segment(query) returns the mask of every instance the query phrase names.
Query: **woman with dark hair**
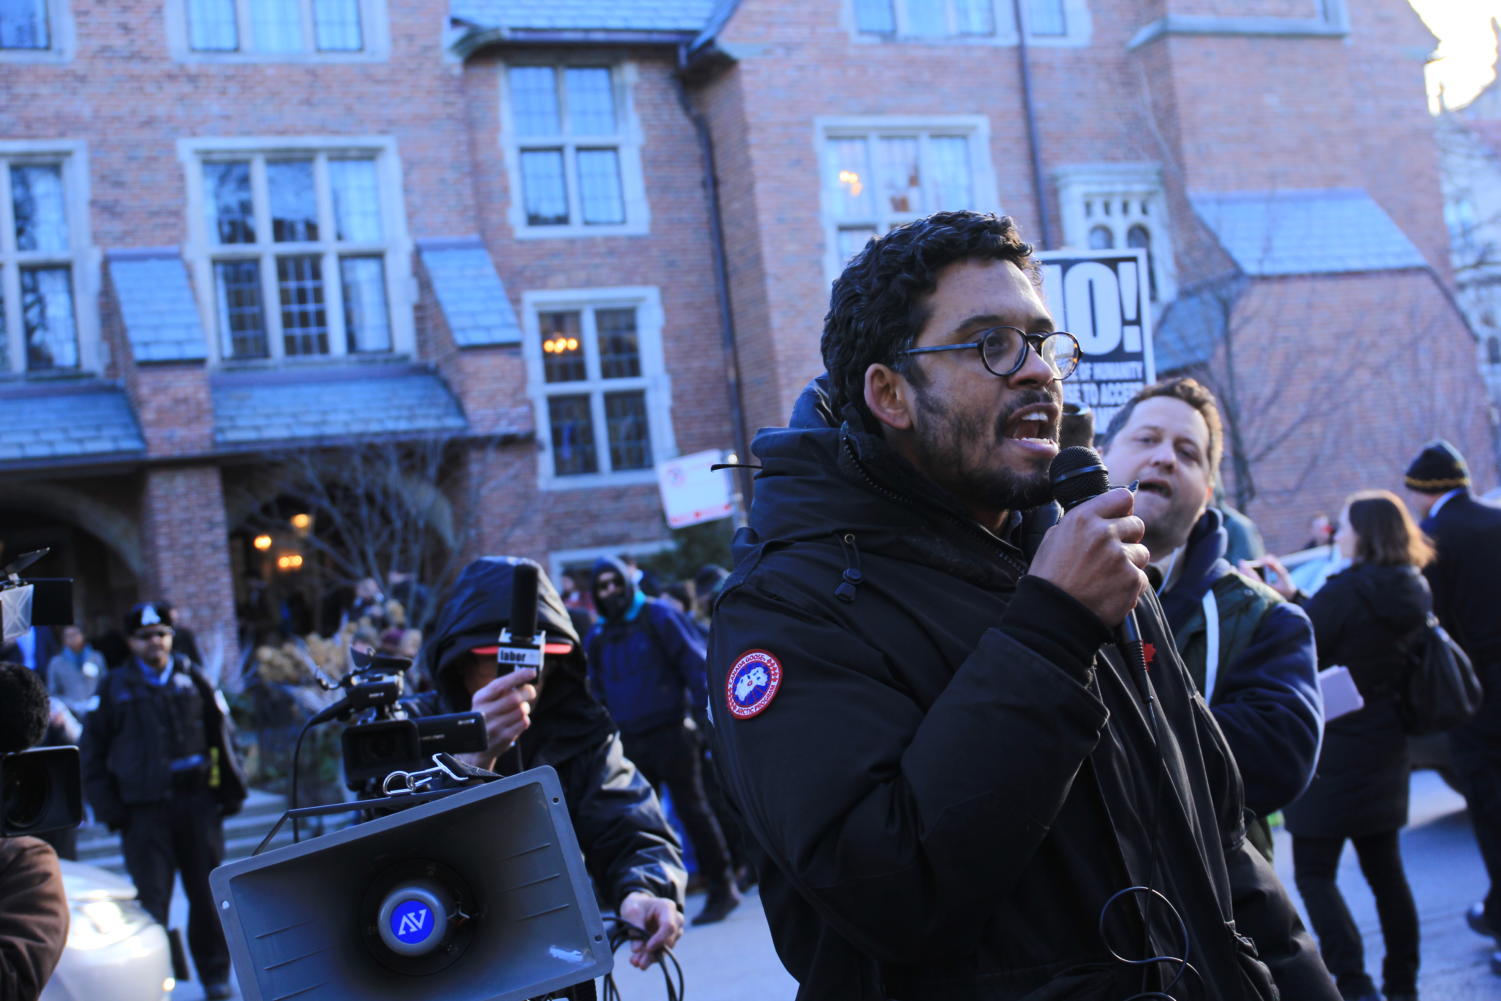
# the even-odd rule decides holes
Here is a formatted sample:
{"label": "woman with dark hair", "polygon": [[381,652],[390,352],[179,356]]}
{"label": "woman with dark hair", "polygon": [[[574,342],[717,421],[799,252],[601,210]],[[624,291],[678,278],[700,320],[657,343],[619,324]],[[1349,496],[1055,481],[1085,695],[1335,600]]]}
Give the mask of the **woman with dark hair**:
{"label": "woman with dark hair", "polygon": [[1316,776],[1302,796],[1285,810],[1286,826],[1293,835],[1294,873],[1326,964],[1346,1001],[1381,1001],[1366,969],[1361,936],[1336,883],[1336,873],[1345,840],[1352,840],[1363,873],[1374,895],[1386,950],[1383,966],[1383,992],[1388,1001],[1415,1001],[1419,953],[1419,926],[1415,904],[1402,864],[1397,833],[1407,824],[1409,767],[1406,739],[1398,714],[1398,690],[1413,661],[1411,652],[1431,606],[1431,596],[1420,569],[1433,559],[1433,550],[1396,496],[1386,491],[1363,491],[1348,498],[1334,536],[1337,548],[1353,564],[1331,577],[1305,604],[1314,627],[1320,666],[1345,665],[1364,701],[1362,708],[1327,722]]}

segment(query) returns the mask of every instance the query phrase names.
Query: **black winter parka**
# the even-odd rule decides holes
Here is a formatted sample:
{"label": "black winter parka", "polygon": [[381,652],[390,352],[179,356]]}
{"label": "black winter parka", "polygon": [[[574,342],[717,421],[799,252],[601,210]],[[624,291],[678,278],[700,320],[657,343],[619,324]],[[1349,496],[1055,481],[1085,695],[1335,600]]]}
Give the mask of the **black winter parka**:
{"label": "black winter parka", "polygon": [[[753,447],[762,464],[749,527],[737,537],[737,566],[716,605],[708,666],[716,761],[759,849],[763,901],[779,956],[801,985],[798,1001],[1118,1000],[1174,981],[1178,964],[1128,965],[1110,956],[1189,956],[1192,967],[1168,991],[1175,998],[1250,1001],[1274,996],[1265,968],[1233,926],[1227,859],[1260,883],[1249,906],[1288,906],[1285,893],[1243,838],[1240,779],[1221,734],[1178,659],[1153,595],[1137,611],[1153,659],[1148,678],[1125,668],[1099,621],[1068,594],[1026,573],[1024,551],[986,531],[874,437],[847,422],[843,427],[764,429]],[[753,717],[734,714],[736,663],[755,650],[775,658],[781,675],[771,699]],[[1163,894],[1172,908],[1129,889],[1143,885]],[[1182,942],[1174,912],[1187,924],[1189,942]]]}
{"label": "black winter parka", "polygon": [[1410,762],[1396,694],[1413,665],[1407,651],[1433,604],[1424,577],[1411,565],[1379,565],[1360,562],[1332,576],[1308,599],[1307,609],[1314,626],[1320,666],[1346,665],[1365,703],[1361,709],[1329,721],[1312,785],[1283,812],[1289,832],[1308,837],[1354,837],[1395,831],[1407,825]]}

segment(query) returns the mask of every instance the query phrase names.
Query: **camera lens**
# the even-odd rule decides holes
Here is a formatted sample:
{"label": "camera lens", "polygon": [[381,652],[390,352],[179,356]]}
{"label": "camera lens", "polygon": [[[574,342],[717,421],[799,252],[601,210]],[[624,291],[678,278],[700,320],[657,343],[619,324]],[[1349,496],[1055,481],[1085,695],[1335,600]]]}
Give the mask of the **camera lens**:
{"label": "camera lens", "polygon": [[39,822],[47,802],[46,789],[46,774],[26,755],[17,755],[9,758],[5,763],[3,775],[0,779],[0,800],[4,807],[3,826],[7,831],[24,832]]}

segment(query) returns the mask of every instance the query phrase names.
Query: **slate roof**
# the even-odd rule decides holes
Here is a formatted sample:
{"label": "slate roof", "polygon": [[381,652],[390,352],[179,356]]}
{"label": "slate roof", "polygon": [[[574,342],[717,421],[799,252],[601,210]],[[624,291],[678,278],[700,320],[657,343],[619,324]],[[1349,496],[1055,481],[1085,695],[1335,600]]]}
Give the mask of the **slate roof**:
{"label": "slate roof", "polygon": [[698,34],[708,25],[720,6],[717,0],[453,0],[449,10],[453,20],[484,29],[541,30],[668,31]]}
{"label": "slate roof", "polygon": [[1190,195],[1194,209],[1246,275],[1263,276],[1363,272],[1427,267],[1427,261],[1408,237],[1367,193],[1358,189],[1311,189]]}
{"label": "slate roof", "polygon": [[109,266],[135,363],[199,361],[206,359],[206,339],[185,266],[175,247],[161,250],[110,255]]}
{"label": "slate roof", "polygon": [[145,453],[145,442],[124,388],[110,384],[74,385],[36,385],[0,397],[0,463],[11,463],[113,456],[137,456]]}
{"label": "slate roof", "polygon": [[469,427],[458,402],[442,379],[431,371],[413,366],[389,365],[291,371],[283,369],[217,373],[211,378],[215,443],[228,447],[373,435],[407,435],[428,432],[463,432]]}
{"label": "slate roof", "polygon": [[460,347],[521,343],[522,331],[514,310],[487,250],[478,238],[445,243],[425,242],[419,244],[421,256],[456,344]]}
{"label": "slate roof", "polygon": [[1153,332],[1154,363],[1159,378],[1208,362],[1219,343],[1224,339],[1228,315],[1245,284],[1245,278],[1235,278],[1230,284],[1220,281],[1200,290],[1182,294],[1168,305]]}

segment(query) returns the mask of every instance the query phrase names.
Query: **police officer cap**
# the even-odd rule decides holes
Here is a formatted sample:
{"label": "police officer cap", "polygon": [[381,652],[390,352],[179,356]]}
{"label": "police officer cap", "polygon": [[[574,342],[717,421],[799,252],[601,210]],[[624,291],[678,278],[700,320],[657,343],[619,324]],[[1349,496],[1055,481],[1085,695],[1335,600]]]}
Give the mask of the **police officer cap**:
{"label": "police officer cap", "polygon": [[1408,488],[1424,493],[1441,493],[1471,485],[1466,460],[1453,445],[1441,438],[1427,444],[1406,470],[1405,483]]}
{"label": "police officer cap", "polygon": [[171,605],[165,602],[146,602],[135,606],[125,615],[124,630],[127,635],[133,635],[140,629],[157,626],[171,627],[170,617]]}

